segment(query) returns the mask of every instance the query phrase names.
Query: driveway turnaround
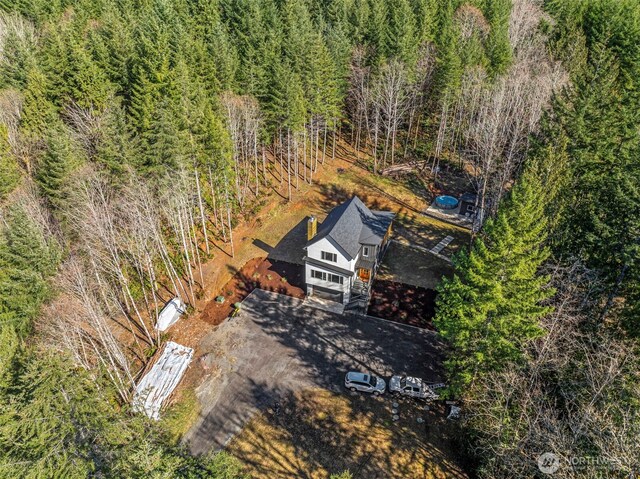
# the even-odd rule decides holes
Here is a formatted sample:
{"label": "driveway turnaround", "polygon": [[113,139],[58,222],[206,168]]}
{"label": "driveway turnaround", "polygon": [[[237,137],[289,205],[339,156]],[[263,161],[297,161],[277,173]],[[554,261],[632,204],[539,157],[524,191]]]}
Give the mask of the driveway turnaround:
{"label": "driveway turnaround", "polygon": [[210,364],[210,372],[197,391],[202,414],[183,439],[195,455],[222,448],[257,411],[278,406],[278,399],[289,393],[315,387],[347,393],[344,388],[344,376],[348,370],[369,371],[386,379],[393,374],[414,375],[436,383],[442,379],[440,364],[442,346],[434,332],[373,318],[342,315],[318,309],[298,299],[261,290],[254,290],[243,302],[240,314],[224,323],[205,337],[198,349]]}

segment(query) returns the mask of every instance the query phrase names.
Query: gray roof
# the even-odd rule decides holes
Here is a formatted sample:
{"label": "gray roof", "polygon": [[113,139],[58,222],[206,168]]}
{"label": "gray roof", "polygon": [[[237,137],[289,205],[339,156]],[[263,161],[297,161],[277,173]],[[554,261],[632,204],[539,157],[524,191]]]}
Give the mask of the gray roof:
{"label": "gray roof", "polygon": [[395,215],[394,213],[386,211],[372,211],[355,195],[349,200],[335,207],[321,224],[315,237],[308,242],[307,247],[325,237],[331,238],[351,259],[356,257],[362,244],[377,245],[381,243]]}
{"label": "gray roof", "polygon": [[364,258],[361,256],[358,260],[355,265],[356,269],[361,268],[372,270],[375,266],[375,259],[369,258]]}

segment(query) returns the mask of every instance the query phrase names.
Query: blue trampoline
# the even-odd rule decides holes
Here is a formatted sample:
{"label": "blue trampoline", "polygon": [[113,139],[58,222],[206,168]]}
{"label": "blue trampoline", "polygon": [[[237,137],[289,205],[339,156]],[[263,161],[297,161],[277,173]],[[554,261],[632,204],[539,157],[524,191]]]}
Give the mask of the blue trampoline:
{"label": "blue trampoline", "polygon": [[436,197],[435,203],[438,208],[446,210],[455,209],[458,205],[458,200],[454,197],[446,195]]}

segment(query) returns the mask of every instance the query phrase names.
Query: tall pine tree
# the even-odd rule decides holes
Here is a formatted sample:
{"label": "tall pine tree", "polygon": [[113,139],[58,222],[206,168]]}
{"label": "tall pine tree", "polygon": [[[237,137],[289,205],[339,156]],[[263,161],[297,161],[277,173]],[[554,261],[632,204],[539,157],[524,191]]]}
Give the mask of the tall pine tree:
{"label": "tall pine tree", "polygon": [[11,151],[8,138],[8,134],[6,126],[0,124],[0,203],[15,188],[18,183],[20,178],[20,174],[17,162]]}
{"label": "tall pine tree", "polygon": [[554,293],[546,287],[549,278],[539,272],[550,251],[544,246],[547,222],[545,208],[548,197],[544,193],[539,171],[532,167],[525,172],[513,188],[508,199],[501,205],[496,217],[487,221],[482,232],[469,252],[462,252],[454,261],[455,273],[453,279],[444,279],[439,288],[435,324],[443,338],[451,345],[451,354],[446,363],[450,376],[452,393],[460,393],[480,374],[487,371],[499,370],[505,363],[520,359],[525,343],[543,334],[537,320],[549,310],[542,303]]}

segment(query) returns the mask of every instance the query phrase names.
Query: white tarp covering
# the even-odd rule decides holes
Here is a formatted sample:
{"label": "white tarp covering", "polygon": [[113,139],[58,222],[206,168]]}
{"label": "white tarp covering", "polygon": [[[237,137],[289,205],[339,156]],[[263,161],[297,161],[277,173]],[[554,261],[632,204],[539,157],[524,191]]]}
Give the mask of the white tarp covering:
{"label": "white tarp covering", "polygon": [[139,382],[134,393],[133,404],[134,410],[145,413],[150,418],[157,420],[163,403],[169,396],[178,384],[193,356],[193,349],[178,344],[174,342],[167,342],[161,356],[151,369]]}
{"label": "white tarp covering", "polygon": [[177,296],[167,303],[161,312],[160,312],[156,326],[157,329],[162,332],[166,330],[177,321],[186,310],[186,306],[182,300]]}

